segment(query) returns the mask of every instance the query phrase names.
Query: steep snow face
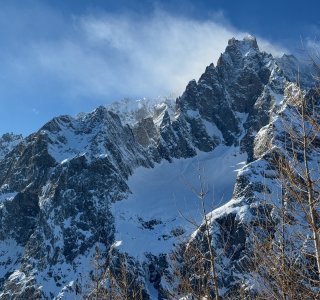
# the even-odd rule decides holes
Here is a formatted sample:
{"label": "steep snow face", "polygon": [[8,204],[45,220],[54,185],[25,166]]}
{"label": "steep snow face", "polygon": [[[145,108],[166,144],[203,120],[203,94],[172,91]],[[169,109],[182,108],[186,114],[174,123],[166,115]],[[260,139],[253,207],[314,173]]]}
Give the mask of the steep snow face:
{"label": "steep snow face", "polygon": [[[142,261],[146,259],[146,255],[150,253],[157,255],[169,253],[178,239],[183,242],[196,228],[188,221],[193,220],[200,225],[203,216],[198,196],[200,192],[200,184],[205,185],[206,195],[206,211],[208,212],[223,204],[231,198],[237,172],[246,161],[246,153],[240,153],[239,147],[229,147],[222,145],[208,153],[200,152],[194,158],[180,159],[174,159],[171,163],[164,161],[152,169],[138,168],[128,182],[131,193],[127,199],[114,203],[112,210],[115,217],[116,239],[123,242],[120,250],[126,252]],[[200,175],[202,179],[198,180]]]}
{"label": "steep snow face", "polygon": [[[9,295],[22,299],[53,299],[72,299],[85,296],[91,283],[90,274],[93,270],[92,262],[96,246],[107,254],[116,240],[122,242],[113,253],[115,257],[124,254],[137,265],[137,275],[145,284],[145,291],[153,299],[157,299],[159,291],[166,289],[161,278],[170,252],[176,243],[187,238],[195,230],[186,219],[191,218],[201,224],[201,216],[195,191],[199,191],[199,168],[207,189],[207,211],[214,210],[210,214],[213,226],[212,233],[218,232],[214,225],[218,221],[222,227],[232,223],[233,234],[230,243],[239,258],[245,243],[245,233],[238,224],[251,218],[259,197],[266,194],[261,187],[262,178],[271,187],[275,182],[274,171],[266,156],[277,140],[272,129],[276,125],[287,98],[282,95],[290,84],[280,64],[270,55],[259,51],[256,40],[251,36],[242,41],[230,40],[216,67],[210,64],[198,81],[191,81],[183,94],[174,102],[169,99],[129,101],[125,101],[108,107],[99,107],[95,111],[72,118],[68,116],[57,117],[14,147],[6,147],[5,159],[0,160],[0,250],[3,256],[0,261],[4,267],[0,283],[0,298]],[[221,260],[226,264],[225,291],[229,288],[228,284],[233,280],[234,258],[225,254],[221,248]],[[10,252],[15,245],[17,250]],[[197,231],[192,237],[197,238]]]}

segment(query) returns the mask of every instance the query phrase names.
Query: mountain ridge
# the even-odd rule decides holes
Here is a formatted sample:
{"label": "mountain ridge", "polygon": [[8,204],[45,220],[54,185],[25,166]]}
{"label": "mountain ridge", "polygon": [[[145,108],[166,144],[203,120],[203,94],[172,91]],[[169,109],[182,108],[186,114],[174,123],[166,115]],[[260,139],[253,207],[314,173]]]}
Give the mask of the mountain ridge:
{"label": "mountain ridge", "polygon": [[[294,89],[293,76],[297,61],[287,57],[276,59],[269,54],[260,51],[255,37],[248,37],[241,41],[232,38],[215,66],[210,64],[198,81],[190,81],[182,95],[176,99],[175,106],[170,99],[154,105],[142,104],[121,112],[117,107],[109,108],[101,106],[89,113],[73,118],[69,116],[60,116],[51,120],[36,132],[25,138],[12,138],[15,144],[5,146],[0,164],[0,247],[1,255],[0,264],[3,268],[0,281],[0,299],[8,299],[12,296],[16,299],[72,299],[77,293],[75,286],[82,282],[82,295],[89,292],[91,263],[96,245],[107,253],[115,241],[126,235],[124,231],[132,228],[134,233],[150,232],[149,225],[159,231],[160,242],[168,243],[174,248],[174,230],[181,228],[180,221],[164,221],[156,215],[126,215],[126,201],[138,203],[139,199],[132,198],[132,190],[140,176],[152,176],[144,168],[156,170],[167,163],[193,161],[180,168],[190,168],[198,159],[214,166],[207,168],[214,174],[214,169],[222,169],[222,163],[227,161],[234,167],[222,174],[231,178],[227,194],[234,193],[230,202],[212,212],[214,223],[225,215],[232,219],[234,229],[240,232],[238,241],[233,234],[234,245],[240,245],[237,254],[240,258],[245,248],[244,233],[239,221],[243,215],[250,212],[244,208],[254,203],[254,190],[260,191],[261,187],[250,172],[267,156],[270,137],[265,135],[284,103],[290,89]],[[128,257],[138,257],[139,280],[145,283],[145,298],[155,299],[151,292],[154,287],[161,299],[166,299],[166,272],[170,247],[165,252],[153,254],[159,243],[155,242],[148,253],[127,252]],[[233,274],[226,274],[225,290],[229,289],[235,281]],[[301,84],[307,90],[311,84],[309,74],[303,74]],[[152,275],[143,269],[147,267],[153,269]],[[238,263],[230,260],[231,270]],[[128,244],[130,236],[123,240],[123,245]],[[148,201],[140,204],[146,208],[150,205]],[[179,215],[178,211],[170,215],[173,219]],[[237,178],[233,178],[230,172],[236,172]],[[213,175],[213,180],[218,181],[218,175]],[[190,230],[180,235],[191,235]],[[237,170],[238,165],[243,166],[242,171]],[[174,210],[167,203],[168,210]],[[229,188],[235,185],[233,192]]]}

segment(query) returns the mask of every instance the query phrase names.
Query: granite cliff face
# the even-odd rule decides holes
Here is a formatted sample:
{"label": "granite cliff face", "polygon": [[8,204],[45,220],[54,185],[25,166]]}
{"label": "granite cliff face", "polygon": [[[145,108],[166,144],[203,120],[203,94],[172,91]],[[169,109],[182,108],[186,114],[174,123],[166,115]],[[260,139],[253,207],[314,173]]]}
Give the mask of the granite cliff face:
{"label": "granite cliff face", "polygon": [[[259,196],[262,192],[260,179],[268,172],[270,190],[275,185],[276,177],[269,154],[281,134],[281,127],[275,125],[280,117],[279,112],[287,109],[286,99],[294,87],[294,77],[299,68],[295,57],[284,56],[280,59],[259,50],[257,42],[252,36],[240,41],[232,38],[215,66],[210,64],[198,81],[190,81],[184,93],[174,101],[168,99],[151,104],[147,102],[123,112],[121,106],[99,107],[95,111],[75,117],[63,116],[55,118],[43,126],[40,130],[25,138],[6,134],[0,140],[0,299],[80,299],[90,291],[91,277],[94,268],[92,262],[97,246],[107,253],[116,240],[122,240],[124,246],[134,238],[125,234],[134,227],[141,236],[159,236],[154,243],[146,244],[142,252],[133,247],[115,249],[117,253],[124,253],[135,263],[139,281],[144,287],[144,297],[148,299],[167,298],[169,288],[165,276],[170,270],[168,255],[173,250],[176,237],[187,238],[194,230],[183,228],[178,209],[174,211],[155,196],[143,204],[149,215],[135,213],[134,190],[132,182],[146,170],[159,170],[164,166],[176,165],[202,156],[210,157],[206,161],[217,174],[216,189],[228,182],[222,192],[230,197],[224,200],[226,204],[212,211],[212,226],[218,223],[232,232],[229,247],[238,250],[219,256],[225,271],[224,281],[221,285],[225,291],[231,290],[243,270],[237,266],[245,256],[248,242],[242,224],[253,217],[259,204]],[[229,168],[228,159],[245,165],[234,173],[237,179],[219,178],[219,169]],[[307,69],[301,83],[307,90],[312,84]],[[221,243],[223,233],[214,229],[217,246]],[[186,205],[183,199],[179,199],[179,194],[175,194],[175,200],[178,208]],[[163,210],[151,213],[154,201]],[[148,173],[139,184],[148,186]],[[172,184],[169,180],[164,188],[169,190]],[[170,210],[171,221],[164,219]],[[159,252],[162,244],[167,246]]]}

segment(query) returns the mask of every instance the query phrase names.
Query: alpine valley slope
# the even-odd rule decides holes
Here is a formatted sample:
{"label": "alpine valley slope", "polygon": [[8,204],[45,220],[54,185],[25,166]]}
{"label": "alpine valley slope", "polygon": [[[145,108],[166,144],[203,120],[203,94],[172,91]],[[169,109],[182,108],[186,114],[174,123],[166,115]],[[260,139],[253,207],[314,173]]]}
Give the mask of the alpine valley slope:
{"label": "alpine valley slope", "polygon": [[[218,250],[223,235],[214,224],[223,224],[231,232],[230,254],[220,252],[219,261],[224,280],[220,283],[221,293],[228,294],[240,278],[248,278],[243,270],[236,267],[238,262],[245,257],[248,240],[241,224],[251,219],[262,195],[261,180],[268,186],[271,199],[275,201],[278,190],[275,174],[268,155],[279,142],[282,133],[279,118],[287,109],[287,100],[296,88],[295,82],[299,64],[293,56],[288,55],[278,58],[259,50],[256,39],[250,36],[241,40],[231,39],[216,65],[210,64],[198,81],[190,81],[182,95],[175,100],[166,99],[149,102],[145,101],[115,104],[109,107],[99,107],[92,112],[73,117],[60,116],[49,121],[38,131],[25,138],[12,136],[12,143],[1,143],[0,166],[0,299],[82,299],[92,288],[93,261],[97,247],[106,254],[113,250],[114,255],[125,252],[134,264],[138,279],[144,284],[144,298],[149,299],[170,299],[168,292],[171,287],[165,275],[171,272],[169,255],[180,241],[187,240],[195,230],[181,214],[201,222],[196,195],[191,190],[197,187],[198,167],[202,169],[209,188],[207,209],[211,211],[214,240]],[[308,90],[314,84],[311,74],[316,71],[311,67],[306,67],[300,76],[302,87]],[[117,241],[121,241],[116,250],[110,247]]]}

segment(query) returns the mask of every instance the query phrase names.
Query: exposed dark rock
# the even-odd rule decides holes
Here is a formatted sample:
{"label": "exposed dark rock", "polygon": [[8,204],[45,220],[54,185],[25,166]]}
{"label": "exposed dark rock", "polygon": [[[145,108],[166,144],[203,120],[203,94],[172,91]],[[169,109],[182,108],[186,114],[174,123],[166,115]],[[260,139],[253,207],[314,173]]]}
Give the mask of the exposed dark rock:
{"label": "exposed dark rock", "polygon": [[[239,172],[235,186],[232,201],[226,205],[225,211],[212,211],[212,232],[219,256],[218,261],[223,267],[221,285],[231,295],[249,255],[248,248],[249,241],[246,226],[256,226],[266,212],[262,210],[261,202],[266,195],[275,195],[277,172],[274,166],[275,150],[286,138],[282,132],[278,132],[275,116],[286,118],[278,112],[284,94],[288,92],[288,81],[293,81],[297,64],[296,59],[291,56],[275,59],[269,54],[260,51],[255,37],[248,37],[241,41],[231,38],[225,51],[218,60],[217,66],[209,65],[198,81],[190,81],[182,95],[176,99],[175,106],[164,103],[151,108],[144,106],[131,116],[134,121],[126,123],[121,114],[101,106],[92,112],[75,117],[61,116],[50,121],[37,132],[25,138],[10,134],[0,137],[0,194],[3,198],[0,203],[0,245],[12,240],[22,249],[16,256],[1,264],[4,276],[0,279],[0,299],[52,299],[61,293],[61,299],[67,295],[73,298],[79,292],[81,280],[88,280],[93,271],[90,261],[97,243],[108,253],[112,249],[116,229],[111,207],[114,202],[124,200],[130,192],[127,182],[137,167],[153,167],[161,161],[194,157],[199,151],[211,152],[219,145],[241,147],[241,151],[247,154],[249,164]],[[132,257],[129,261],[131,266],[139,279],[138,285],[143,281],[158,290],[160,299],[168,299],[170,294],[163,278],[170,276],[167,254],[156,255],[149,253],[141,264]],[[148,220],[140,219],[141,227],[146,230],[156,230],[163,224],[161,220],[153,219]],[[159,239],[166,241],[184,234],[184,228],[179,228],[159,234]],[[193,239],[204,247],[203,231],[201,227]],[[311,86],[307,75],[302,82],[304,87]],[[149,299],[148,291],[143,288],[144,299]],[[316,138],[313,144],[318,147],[320,143]],[[269,206],[266,213],[272,214]],[[262,177],[268,184],[260,182]],[[72,284],[77,281],[77,288]]]}

